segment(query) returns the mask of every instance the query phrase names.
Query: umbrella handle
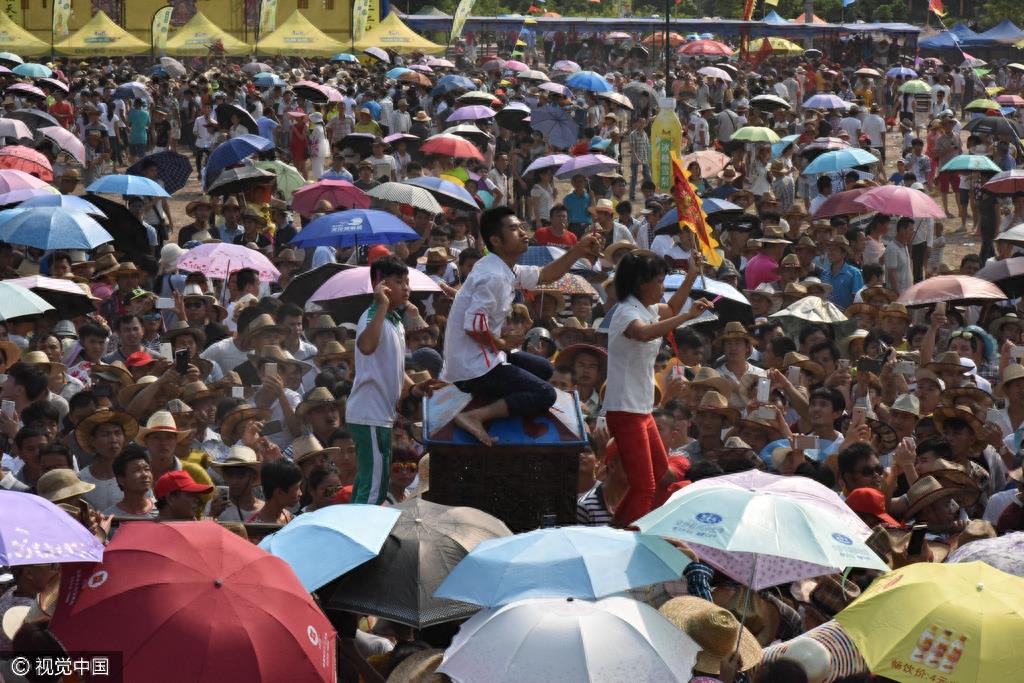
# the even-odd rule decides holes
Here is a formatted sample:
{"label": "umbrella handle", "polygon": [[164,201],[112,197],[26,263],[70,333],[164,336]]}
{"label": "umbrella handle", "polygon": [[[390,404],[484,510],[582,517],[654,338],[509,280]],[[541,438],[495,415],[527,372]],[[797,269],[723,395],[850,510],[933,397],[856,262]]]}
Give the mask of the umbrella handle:
{"label": "umbrella handle", "polygon": [[744,597],[741,612],[740,627],[738,631],[734,654],[738,655],[740,647],[744,625],[750,602],[750,595],[752,590],[751,586],[754,582],[759,555],[755,553],[748,585],[744,587]]}

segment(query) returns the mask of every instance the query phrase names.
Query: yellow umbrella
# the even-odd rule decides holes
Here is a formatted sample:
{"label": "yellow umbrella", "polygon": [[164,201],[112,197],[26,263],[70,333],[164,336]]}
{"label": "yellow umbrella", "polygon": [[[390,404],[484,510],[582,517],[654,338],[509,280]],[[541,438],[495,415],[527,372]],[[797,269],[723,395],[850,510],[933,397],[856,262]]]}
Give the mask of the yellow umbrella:
{"label": "yellow umbrella", "polygon": [[[791,56],[802,55],[804,51],[802,47],[784,38],[771,37],[767,39],[775,55]],[[749,52],[756,53],[760,50],[765,38],[752,40],[749,46]]]}
{"label": "yellow umbrella", "polygon": [[956,564],[916,563],[879,577],[855,602],[837,615],[836,619],[851,637],[872,673],[898,681],[945,681],[949,683],[973,683],[1020,680],[1021,661],[1020,643],[1024,641],[1024,580],[980,562]]}

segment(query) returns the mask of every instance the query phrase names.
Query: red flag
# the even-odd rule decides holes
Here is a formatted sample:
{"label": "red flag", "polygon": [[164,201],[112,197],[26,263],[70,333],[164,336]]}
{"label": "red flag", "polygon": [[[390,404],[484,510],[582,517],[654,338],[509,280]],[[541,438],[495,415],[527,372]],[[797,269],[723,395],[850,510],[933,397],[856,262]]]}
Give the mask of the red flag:
{"label": "red flag", "polygon": [[938,16],[942,17],[946,15],[942,0],[929,0],[928,6],[929,10]]}
{"label": "red flag", "polygon": [[717,268],[722,264],[723,258],[717,250],[718,244],[707,221],[707,216],[702,209],[702,201],[689,179],[689,175],[676,152],[670,152],[673,176],[672,195],[676,205],[680,226],[689,230],[694,234],[696,242],[705,260],[710,266]]}
{"label": "red flag", "polygon": [[755,69],[766,59],[773,54],[773,49],[768,37],[762,37],[762,42],[757,53],[750,58],[751,67]]}

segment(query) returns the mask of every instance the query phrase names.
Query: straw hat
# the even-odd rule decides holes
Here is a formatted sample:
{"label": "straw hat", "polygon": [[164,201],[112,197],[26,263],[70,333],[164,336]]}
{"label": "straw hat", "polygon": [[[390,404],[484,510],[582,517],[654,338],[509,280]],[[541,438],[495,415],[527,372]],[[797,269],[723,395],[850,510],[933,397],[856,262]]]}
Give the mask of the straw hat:
{"label": "straw hat", "polygon": [[819,278],[815,276],[811,276],[803,279],[800,284],[807,290],[808,294],[813,294],[812,289],[817,288],[821,290],[821,294],[817,295],[823,298],[828,298],[832,290],[832,285],[824,282]]}
{"label": "straw hat", "polygon": [[990,323],[989,324],[988,329],[989,333],[998,338],[998,336],[1003,326],[1008,325],[1015,325],[1024,328],[1024,322],[1015,312],[1009,312],[997,318]]}
{"label": "straw hat", "polygon": [[247,467],[259,471],[262,464],[254,450],[248,447],[240,445],[236,445],[231,447],[227,456],[224,460],[211,462],[210,466],[217,469],[232,467]]}
{"label": "straw hat", "polygon": [[779,262],[779,269],[792,268],[800,269],[801,266],[798,255],[794,254],[788,254]]}
{"label": "straw hat", "polygon": [[288,364],[299,367],[301,372],[304,374],[313,368],[309,363],[295,359],[289,352],[276,345],[266,345],[255,351],[250,352],[249,356],[256,364],[270,362],[275,362],[279,365],[283,365]]}
{"label": "straw hat", "polygon": [[338,401],[330,391],[324,387],[315,387],[298,405],[295,410],[295,414],[300,420],[305,419],[306,413],[319,407],[331,405],[338,406]]}
{"label": "straw hat", "polygon": [[292,456],[293,460],[296,464],[300,464],[305,459],[320,455],[326,455],[333,457],[340,454],[341,449],[336,447],[324,448],[314,435],[306,435],[294,440],[292,446]]}
{"label": "straw hat", "polygon": [[599,213],[606,213],[614,215],[614,204],[610,199],[604,198],[600,198],[596,203],[589,211],[595,216]]}
{"label": "straw hat", "polygon": [[82,495],[95,489],[95,485],[79,479],[75,472],[70,469],[61,468],[52,470],[41,475],[37,481],[36,488],[36,494],[53,503],[57,503],[77,495]]}
{"label": "straw hat", "polygon": [[189,404],[207,398],[219,398],[224,392],[218,388],[210,388],[202,381],[196,381],[185,384],[182,388],[181,393],[181,399],[184,403]]}
{"label": "straw hat", "polygon": [[890,407],[890,412],[897,411],[907,413],[919,418],[921,417],[920,412],[920,403],[918,397],[908,394],[900,394]]}
{"label": "straw hat", "polygon": [[808,290],[804,285],[790,281],[786,286],[783,292],[783,305],[786,306],[795,302],[808,296]]}
{"label": "straw hat", "polygon": [[162,341],[174,344],[173,343],[176,338],[183,335],[188,335],[194,338],[197,346],[201,349],[205,347],[206,343],[206,337],[205,333],[201,327],[193,326],[182,320],[178,320],[163,334]]}
{"label": "straw hat", "polygon": [[783,365],[787,367],[792,366],[796,366],[806,371],[814,377],[815,382],[819,382],[823,381],[826,375],[825,369],[820,364],[797,352],[792,351],[785,354],[783,361]]}
{"label": "straw hat", "polygon": [[560,291],[556,289],[546,288],[541,287],[530,291],[532,295],[539,300],[542,297],[554,298],[556,305],[556,312],[564,309],[566,305],[566,299],[564,294]]}
{"label": "straw hat", "polygon": [[[860,340],[865,340],[869,334],[868,330],[862,329],[855,330],[849,335],[838,342],[838,345],[842,355],[848,358],[851,357],[850,345],[853,341]],[[847,318],[851,317],[847,312]]]}
{"label": "straw hat", "polygon": [[863,302],[858,302],[850,305],[844,312],[844,313],[848,319],[853,319],[860,315],[865,315],[870,317],[872,321],[877,317],[880,311],[879,307]]}
{"label": "straw hat", "polygon": [[882,307],[878,314],[879,319],[889,317],[893,317],[900,318],[908,322],[910,321],[910,317],[906,307],[902,304],[893,302]]}
{"label": "straw hat", "polygon": [[730,396],[737,390],[737,383],[730,379],[721,375],[719,372],[709,367],[700,367],[694,375],[691,385],[716,391],[723,396]]}
{"label": "straw hat", "polygon": [[127,413],[101,408],[82,420],[75,428],[76,439],[83,450],[89,453],[93,453],[92,435],[100,425],[110,423],[119,424],[123,429],[127,440],[134,439],[139,430],[139,426],[135,419]]}
{"label": "straw hat", "polygon": [[66,370],[66,366],[61,363],[57,363],[50,361],[47,355],[41,351],[29,351],[19,360],[24,364],[37,366],[45,368],[49,376],[53,377],[62,375]]}
{"label": "straw hat", "polygon": [[260,332],[277,332],[282,334],[286,331],[275,322],[271,315],[265,313],[259,315],[251,321],[241,336],[243,343],[251,343],[253,337]]}
{"label": "straw hat", "polygon": [[756,343],[756,339],[749,334],[743,324],[737,321],[726,322],[724,330],[713,342],[716,344],[731,340],[744,340],[751,344]]}
{"label": "straw hat", "polygon": [[1000,382],[994,389],[993,395],[1000,398],[1005,396],[1005,389],[1010,383],[1024,379],[1024,366],[1019,363],[1010,363],[1003,371]]}
{"label": "straw hat", "polygon": [[451,679],[435,671],[443,661],[444,651],[439,649],[426,649],[414,653],[401,661],[398,666],[394,668],[385,683],[442,683]]}
{"label": "straw hat", "polygon": [[736,457],[754,453],[753,449],[748,443],[738,436],[729,436],[723,443],[722,447],[708,450],[708,454],[711,458],[716,460],[720,458]]}
{"label": "straw hat", "polygon": [[701,648],[694,668],[698,671],[715,675],[720,673],[721,660],[727,658],[735,651],[738,639],[739,670],[746,671],[759,663],[761,658],[761,646],[751,632],[741,624],[730,611],[711,602],[695,596],[682,596],[671,599],[659,608],[659,612],[677,627],[693,639]]}
{"label": "straw hat", "polygon": [[334,335],[336,341],[341,341],[342,335],[342,327],[336,324],[331,316],[325,314],[319,316],[310,326],[306,328],[306,334],[308,338],[313,339],[316,335],[329,332]]}
{"label": "straw hat", "polygon": [[918,383],[925,381],[931,381],[937,384],[940,390],[944,390],[945,386],[944,381],[940,379],[936,373],[931,370],[924,368],[918,368],[915,373],[915,378]]}
{"label": "straw hat", "polygon": [[931,362],[928,363],[923,367],[936,373],[949,372],[947,373],[967,374],[967,368],[963,367],[960,362],[960,357],[958,353],[954,351],[947,351],[936,356]]}
{"label": "straw hat", "polygon": [[574,316],[570,316],[551,331],[552,336],[557,340],[559,344],[565,343],[561,340],[568,332],[576,332],[581,334],[586,338],[590,339],[596,336],[596,330],[589,326],[585,325]]}
{"label": "straw hat", "polygon": [[[118,391],[117,395],[118,405],[126,407],[145,387],[158,381],[158,377],[154,375],[145,375],[139,379],[139,381],[122,388]],[[176,389],[172,385],[171,389]]]}
{"label": "straw hat", "polygon": [[604,260],[610,264],[614,263],[615,255],[622,251],[630,252],[637,247],[632,241],[621,240],[620,241],[614,242],[606,247],[602,254]]}
{"label": "straw hat", "polygon": [[946,487],[955,489],[959,491],[955,498],[959,504],[968,507],[974,505],[980,496],[981,492],[980,488],[965,467],[953,462],[940,458],[935,460],[934,469],[921,473],[933,477]]}
{"label": "straw hat", "polygon": [[954,406],[956,399],[965,397],[970,399],[974,403],[982,403],[987,401],[992,397],[989,393],[972,384],[968,384],[960,387],[949,387],[942,391],[941,396],[941,403]]}
{"label": "straw hat", "polygon": [[589,353],[597,358],[601,366],[601,373],[604,374],[607,367],[608,355],[605,349],[589,344],[573,344],[562,349],[557,356],[557,362],[559,367],[564,366],[572,367],[576,357],[581,353]]}
{"label": "straw hat", "polygon": [[106,380],[119,383],[123,386],[127,386],[133,382],[133,377],[122,362],[115,361],[109,364],[98,364],[93,366],[90,371],[91,376]]}
{"label": "straw hat", "polygon": [[781,304],[781,293],[769,283],[761,283],[756,289],[746,289],[742,291],[747,296],[748,300],[755,298],[760,298],[768,300],[769,306],[769,314],[778,310]]}
{"label": "straw hat", "polygon": [[313,362],[319,364],[329,362],[334,362],[351,359],[353,355],[352,351],[348,349],[339,341],[332,340],[325,345],[322,351],[312,357]]}
{"label": "straw hat", "polygon": [[725,396],[715,390],[711,390],[704,393],[696,409],[696,412],[710,412],[719,414],[725,417],[730,422],[736,422],[739,418],[739,411],[731,407]]}
{"label": "straw hat", "polygon": [[891,303],[895,302],[899,295],[893,290],[883,286],[877,285],[863,289],[861,292],[861,297],[862,301],[869,301],[877,297],[882,297],[886,299],[887,303]]}
{"label": "straw hat", "polygon": [[272,411],[245,405],[241,405],[232,410],[225,415],[220,423],[218,431],[222,437],[222,441],[226,444],[234,444],[238,439],[236,432],[238,426],[244,421],[252,419],[263,421],[268,420]]}
{"label": "straw hat", "polygon": [[161,433],[168,433],[176,435],[178,442],[183,442],[191,438],[192,430],[181,431],[179,430],[172,414],[165,410],[160,410],[152,414],[147,421],[146,426],[139,430],[136,440],[139,444],[144,444],[147,437],[152,434]]}
{"label": "straw hat", "polygon": [[959,492],[954,488],[944,487],[937,479],[931,476],[925,476],[917,479],[906,494],[908,506],[902,516],[904,520],[912,518],[914,514],[933,503],[953,498]]}

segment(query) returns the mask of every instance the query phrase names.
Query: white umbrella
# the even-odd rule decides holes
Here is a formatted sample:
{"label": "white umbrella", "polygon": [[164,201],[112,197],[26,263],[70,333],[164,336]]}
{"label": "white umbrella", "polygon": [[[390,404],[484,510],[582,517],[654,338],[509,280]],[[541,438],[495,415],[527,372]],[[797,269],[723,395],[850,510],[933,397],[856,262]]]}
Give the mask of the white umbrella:
{"label": "white umbrella", "polygon": [[707,66],[698,70],[699,74],[706,76],[720,79],[726,82],[732,82],[732,78],[730,74],[724,70],[716,67]]}
{"label": "white umbrella", "polygon": [[25,316],[39,315],[55,308],[38,295],[24,287],[0,281],[0,321]]}
{"label": "white umbrella", "polygon": [[172,57],[160,57],[160,65],[163,67],[167,74],[173,78],[181,78],[187,74],[187,70],[180,61]]}
{"label": "white umbrella", "polygon": [[568,599],[534,599],[515,602],[498,608],[483,610],[464,623],[446,652],[439,671],[458,683],[486,681],[490,683],[578,683],[593,682],[668,683],[689,681],[699,647],[695,642],[650,606],[627,598],[611,597],[596,602]]}

